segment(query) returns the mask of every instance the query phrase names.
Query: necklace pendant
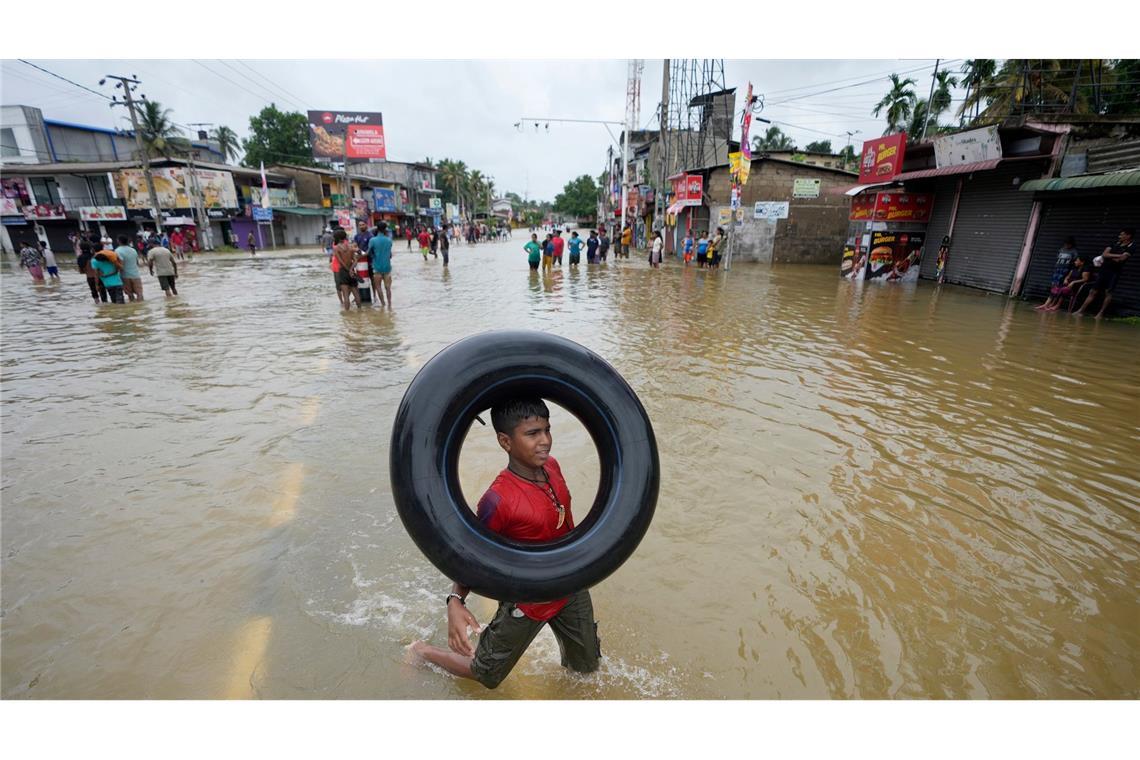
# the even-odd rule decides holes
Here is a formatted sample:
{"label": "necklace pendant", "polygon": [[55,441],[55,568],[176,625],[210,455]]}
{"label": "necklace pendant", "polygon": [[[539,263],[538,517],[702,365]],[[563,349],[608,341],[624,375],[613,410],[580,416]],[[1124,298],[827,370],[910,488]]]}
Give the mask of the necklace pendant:
{"label": "necklace pendant", "polygon": [[558,521],[555,529],[563,527],[565,520],[565,512],[564,508],[560,507],[557,509],[558,515]]}

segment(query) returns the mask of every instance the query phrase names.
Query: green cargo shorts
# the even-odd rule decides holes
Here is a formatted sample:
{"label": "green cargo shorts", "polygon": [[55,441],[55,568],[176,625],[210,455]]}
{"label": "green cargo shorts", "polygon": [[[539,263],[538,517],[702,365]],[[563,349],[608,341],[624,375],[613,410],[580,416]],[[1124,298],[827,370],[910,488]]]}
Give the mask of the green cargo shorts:
{"label": "green cargo shorts", "polygon": [[513,603],[501,602],[492,621],[482,630],[470,668],[475,678],[487,688],[496,688],[513,668],[544,625],[549,624],[560,646],[562,666],[584,673],[597,671],[601,650],[590,595],[584,590],[571,595],[567,604],[555,617],[545,622],[536,621],[522,614]]}

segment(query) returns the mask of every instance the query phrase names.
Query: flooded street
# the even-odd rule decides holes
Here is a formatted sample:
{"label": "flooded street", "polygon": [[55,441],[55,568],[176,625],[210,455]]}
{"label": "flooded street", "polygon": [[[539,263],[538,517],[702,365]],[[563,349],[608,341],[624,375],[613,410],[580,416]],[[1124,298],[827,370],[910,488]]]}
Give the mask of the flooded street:
{"label": "flooded street", "polygon": [[[760,698],[1140,698],[1140,327],[1042,313],[997,295],[930,284],[862,287],[838,280],[838,268],[743,265],[719,274],[668,263],[652,272],[641,257],[546,277],[528,272],[518,230],[511,242],[454,247],[450,269],[395,244],[393,308],[340,313],[327,263],[320,255],[191,262],[170,301],[147,275],[144,303],[96,307],[71,259],[61,261],[63,285],[39,287],[9,261],[2,270],[2,697],[10,699],[119,698],[421,699]],[[388,442],[396,406],[419,366],[457,338],[500,327],[547,330],[580,342],[610,361],[637,391],[655,426],[663,471],[655,523],[630,561],[592,591],[604,655],[601,672],[586,678],[563,672],[554,636],[546,629],[497,691],[404,664],[405,646],[418,637],[446,647],[444,599],[450,584],[415,548],[396,515],[389,484]],[[555,409],[553,452],[566,470],[578,519],[592,501],[598,469],[592,443],[576,420]],[[475,425],[460,468],[472,504],[506,462],[489,428]],[[495,603],[473,597],[468,605],[485,624]]]}

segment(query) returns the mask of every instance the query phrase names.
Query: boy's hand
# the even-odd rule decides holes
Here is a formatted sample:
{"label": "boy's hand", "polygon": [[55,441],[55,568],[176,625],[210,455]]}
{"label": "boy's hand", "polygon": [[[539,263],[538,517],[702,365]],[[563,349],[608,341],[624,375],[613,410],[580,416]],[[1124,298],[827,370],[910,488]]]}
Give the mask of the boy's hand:
{"label": "boy's hand", "polygon": [[449,647],[455,652],[464,656],[474,656],[474,649],[469,640],[467,630],[469,626],[476,634],[481,630],[477,620],[471,612],[462,604],[449,602],[447,611],[448,623],[448,635]]}

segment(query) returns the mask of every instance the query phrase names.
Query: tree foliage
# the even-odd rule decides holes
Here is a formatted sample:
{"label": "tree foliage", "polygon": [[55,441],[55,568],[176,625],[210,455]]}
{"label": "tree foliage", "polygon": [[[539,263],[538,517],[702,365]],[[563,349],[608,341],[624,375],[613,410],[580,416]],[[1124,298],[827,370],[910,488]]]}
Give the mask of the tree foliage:
{"label": "tree foliage", "polygon": [[272,103],[255,116],[250,116],[248,137],[241,143],[245,154],[243,161],[245,166],[256,167],[262,162],[266,164],[291,164],[305,166],[315,166],[311,153],[307,115],[297,112],[286,112],[280,110]]}
{"label": "tree foliage", "polygon": [[593,217],[597,212],[598,187],[593,178],[584,174],[566,184],[563,191],[556,196],[554,203],[554,210],[575,217]]}
{"label": "tree foliage", "polygon": [[832,154],[831,140],[822,140],[820,141],[814,141],[807,144],[804,149],[807,153],[821,153]]}
{"label": "tree foliage", "polygon": [[227,160],[233,160],[239,157],[241,145],[239,140],[235,132],[227,126],[222,125],[212,131],[211,136],[218,143],[221,150]]}
{"label": "tree foliage", "polygon": [[796,147],[794,141],[777,126],[771,126],[765,131],[764,135],[756,135],[753,139],[753,150],[758,152],[763,151],[783,151],[794,150]]}
{"label": "tree foliage", "polygon": [[911,78],[902,79],[896,74],[892,73],[889,78],[891,87],[887,94],[880,100],[872,110],[872,114],[878,118],[885,109],[886,113],[887,125],[884,135],[897,133],[904,130],[913,113],[917,99],[912,86],[917,83]]}
{"label": "tree foliage", "polygon": [[146,100],[137,106],[137,110],[140,137],[149,156],[154,157],[158,155],[169,157],[173,154],[187,152],[190,146],[189,141],[182,135],[182,131],[171,120],[171,109],[164,109],[158,101]]}

